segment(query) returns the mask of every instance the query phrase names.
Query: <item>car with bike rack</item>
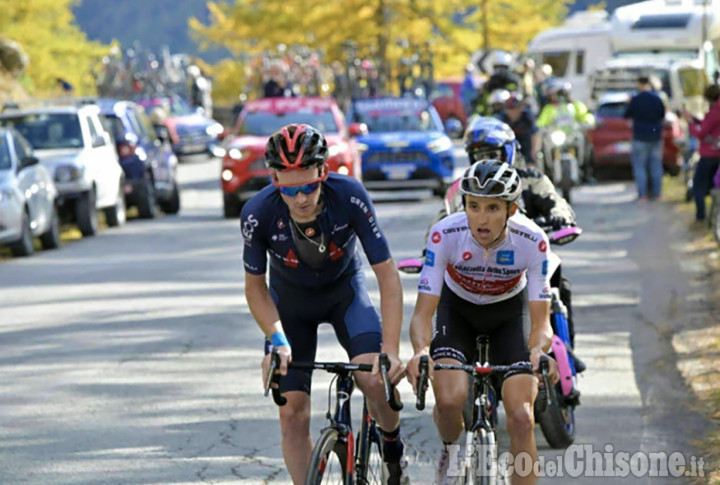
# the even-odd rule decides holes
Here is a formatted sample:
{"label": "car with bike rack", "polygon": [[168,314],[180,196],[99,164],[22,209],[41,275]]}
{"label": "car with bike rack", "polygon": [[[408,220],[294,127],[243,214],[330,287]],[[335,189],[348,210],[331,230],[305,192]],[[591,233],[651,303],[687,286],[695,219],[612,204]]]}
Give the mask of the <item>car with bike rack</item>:
{"label": "car with bike rack", "polygon": [[437,112],[430,102],[422,98],[379,98],[355,100],[348,117],[354,123],[361,123],[367,126],[368,133],[359,134],[356,138],[362,155],[362,181],[368,189],[382,190],[405,189],[431,189],[436,196],[443,196],[447,186],[452,182],[455,165],[454,156],[454,145],[447,133]]}
{"label": "car with bike rack", "polygon": [[168,144],[159,138],[141,107],[130,101],[107,99],[99,99],[98,103],[107,125],[108,130],[114,138],[116,148],[125,177],[125,198],[127,207],[135,206],[141,218],[154,218],[158,207],[167,214],[177,214],[180,209],[180,187],[177,177],[177,158]]}
{"label": "car with bike rack", "polygon": [[[295,98],[266,98],[248,101],[240,114],[235,126],[225,142],[221,174],[225,217],[231,218],[238,217],[244,203],[271,182],[270,173],[265,164],[265,147],[269,136],[284,126],[293,123],[303,123],[311,125],[320,130],[327,140],[329,153],[328,162],[330,171],[360,179],[360,158],[356,141],[349,137],[350,128],[346,124],[345,118],[336,102],[332,98],[310,97],[297,97]],[[362,129],[355,125],[354,130]]]}
{"label": "car with bike rack", "polygon": [[51,173],[58,192],[58,209],[62,221],[75,223],[83,236],[94,236],[98,229],[98,210],[103,210],[107,225],[111,227],[119,226],[125,223],[124,175],[114,146],[101,121],[101,113],[94,99],[71,98],[41,101],[33,100],[27,102],[27,107],[21,108],[20,104],[5,105],[0,117],[0,125],[15,128],[33,146],[34,154]]}
{"label": "car with bike rack", "polygon": [[136,102],[148,112],[154,108],[161,107],[166,111],[167,117],[164,122],[168,131],[172,148],[180,163],[203,157],[221,157],[223,153],[221,146],[221,139],[224,132],[224,127],[216,121],[205,116],[202,111],[192,108],[182,97],[175,95],[141,99]]}

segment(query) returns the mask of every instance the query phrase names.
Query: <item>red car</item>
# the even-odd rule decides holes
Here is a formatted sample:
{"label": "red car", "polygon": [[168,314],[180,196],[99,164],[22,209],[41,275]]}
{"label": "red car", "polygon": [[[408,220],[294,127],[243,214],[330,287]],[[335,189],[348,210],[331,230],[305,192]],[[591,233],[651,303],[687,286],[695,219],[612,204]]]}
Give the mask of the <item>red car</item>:
{"label": "red car", "polygon": [[455,119],[460,121],[464,131],[467,121],[467,115],[462,100],[461,93],[462,79],[448,79],[435,82],[435,87],[431,94],[430,99],[433,105],[438,112],[444,124],[448,119]]}
{"label": "red car", "polygon": [[328,163],[331,171],[360,179],[361,169],[361,161],[356,141],[349,136],[344,116],[335,101],[330,98],[297,97],[299,98],[266,98],[247,102],[239,116],[236,124],[228,138],[222,163],[221,180],[224,203],[224,216],[228,218],[238,217],[244,203],[271,182],[269,170],[265,166],[264,152],[267,140],[270,135],[287,124],[300,123],[310,124],[321,131],[326,137],[329,148],[329,156]]}
{"label": "red car", "polygon": [[[627,120],[623,116],[631,95],[627,93],[607,93],[600,98],[596,113],[596,127],[587,133],[593,150],[593,162],[596,170],[613,167],[631,167],[632,135],[632,130]],[[663,134],[663,164],[665,171],[672,175],[679,174],[683,163],[681,147],[685,141],[685,137],[677,116],[669,110],[665,118]]]}

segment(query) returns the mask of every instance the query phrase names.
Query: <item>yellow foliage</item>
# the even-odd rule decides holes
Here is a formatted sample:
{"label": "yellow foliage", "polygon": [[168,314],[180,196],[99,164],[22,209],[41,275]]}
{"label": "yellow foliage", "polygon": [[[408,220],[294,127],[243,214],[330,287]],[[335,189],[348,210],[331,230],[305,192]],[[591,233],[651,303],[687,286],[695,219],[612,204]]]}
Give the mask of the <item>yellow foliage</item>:
{"label": "yellow foliage", "polygon": [[97,42],[91,42],[76,24],[71,8],[78,0],[0,0],[0,35],[18,42],[31,59],[26,72],[31,90],[38,97],[60,95],[55,79],[60,77],[73,84],[76,94],[95,94],[95,82],[92,72],[102,57],[108,52],[110,47]]}
{"label": "yellow foliage", "polygon": [[[567,0],[505,0],[501,2],[489,0],[338,0],[313,6],[304,0],[236,0],[232,5],[221,2],[209,2],[210,22],[206,25],[193,18],[189,23],[193,35],[203,48],[215,45],[225,47],[237,56],[257,54],[267,50],[274,50],[280,42],[286,45],[299,44],[323,49],[326,54],[325,61],[343,60],[343,42],[352,41],[357,44],[359,56],[364,57],[374,54],[387,61],[388,65],[395,66],[404,52],[396,43],[404,40],[412,44],[430,43],[434,56],[436,77],[460,76],[471,53],[483,47],[484,26],[487,26],[488,47],[523,51],[529,41],[539,32],[558,24],[565,14]],[[219,90],[238,93],[240,78],[222,75],[233,85],[225,87],[222,80],[216,78],[214,86]],[[453,15],[458,12],[466,12],[462,26],[454,22]],[[241,66],[230,68],[228,63],[223,63],[222,72],[243,71]],[[486,9],[480,6],[486,1]]]}

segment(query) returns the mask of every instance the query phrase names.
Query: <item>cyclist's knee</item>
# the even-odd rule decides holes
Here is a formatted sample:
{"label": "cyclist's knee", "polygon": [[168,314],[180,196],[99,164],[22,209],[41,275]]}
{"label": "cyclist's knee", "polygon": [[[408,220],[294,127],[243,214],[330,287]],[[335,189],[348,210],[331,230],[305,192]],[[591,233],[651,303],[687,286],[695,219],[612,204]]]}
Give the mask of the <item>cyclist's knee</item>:
{"label": "cyclist's knee", "polygon": [[506,409],[506,416],[508,432],[513,439],[523,439],[529,437],[533,430],[534,424],[533,409],[532,405],[528,404],[527,405],[519,406],[514,409]]}
{"label": "cyclist's knee", "polygon": [[442,414],[446,413],[450,414],[462,411],[467,397],[468,388],[466,380],[456,379],[446,383],[437,382],[438,373],[436,373],[435,399],[438,412]]}
{"label": "cyclist's knee", "polygon": [[291,392],[283,394],[287,399],[287,403],[279,408],[281,429],[284,435],[309,432],[309,428],[311,415],[310,402],[310,397],[303,392]]}

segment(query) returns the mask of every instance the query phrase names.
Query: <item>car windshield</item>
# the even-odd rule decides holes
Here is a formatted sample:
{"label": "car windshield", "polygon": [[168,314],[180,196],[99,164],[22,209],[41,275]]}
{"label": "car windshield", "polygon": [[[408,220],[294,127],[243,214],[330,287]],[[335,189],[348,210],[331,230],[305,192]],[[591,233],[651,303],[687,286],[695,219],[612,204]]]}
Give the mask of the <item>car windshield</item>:
{"label": "car windshield", "polygon": [[362,112],[354,112],[353,121],[366,124],[370,132],[384,133],[391,132],[418,131],[422,132],[431,131],[442,131],[434,122],[428,110],[411,112],[407,111],[401,112],[397,111],[389,112],[376,111]]}
{"label": "car windshield", "polygon": [[607,103],[601,104],[598,108],[597,112],[597,116],[605,118],[623,118],[627,104],[626,102],[617,102],[613,103]]}
{"label": "car windshield", "polygon": [[309,124],[324,133],[337,133],[339,130],[333,114],[330,110],[320,112],[310,111],[301,111],[281,113],[257,112],[249,112],[244,119],[240,132],[241,135],[260,136],[267,136],[277,131],[285,125],[299,123]]}
{"label": "car windshield", "polygon": [[4,137],[0,137],[0,170],[7,169],[11,168],[11,162],[9,150],[6,137],[2,136]]}
{"label": "car windshield", "polygon": [[77,115],[65,113],[39,113],[4,117],[0,121],[3,126],[13,127],[24,136],[35,149],[81,148],[83,144],[81,128]]}

